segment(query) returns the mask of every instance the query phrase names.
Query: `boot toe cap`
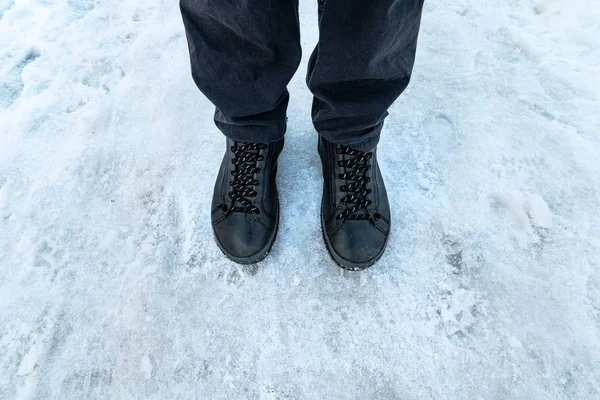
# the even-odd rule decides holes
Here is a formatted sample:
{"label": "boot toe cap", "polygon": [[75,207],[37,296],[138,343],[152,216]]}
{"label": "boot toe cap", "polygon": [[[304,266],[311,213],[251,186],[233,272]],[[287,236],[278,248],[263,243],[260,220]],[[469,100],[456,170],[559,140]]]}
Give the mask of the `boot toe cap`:
{"label": "boot toe cap", "polygon": [[349,269],[358,270],[366,268],[375,263],[381,256],[386,248],[387,240],[387,235],[380,231],[373,225],[365,227],[365,221],[347,221],[342,227],[329,236],[329,240],[330,248],[337,262],[343,267]]}
{"label": "boot toe cap", "polygon": [[267,253],[274,239],[273,230],[269,229],[258,222],[252,214],[231,214],[217,224],[213,227],[217,242],[222,251],[231,259],[239,263],[246,263],[248,264],[260,261]]}

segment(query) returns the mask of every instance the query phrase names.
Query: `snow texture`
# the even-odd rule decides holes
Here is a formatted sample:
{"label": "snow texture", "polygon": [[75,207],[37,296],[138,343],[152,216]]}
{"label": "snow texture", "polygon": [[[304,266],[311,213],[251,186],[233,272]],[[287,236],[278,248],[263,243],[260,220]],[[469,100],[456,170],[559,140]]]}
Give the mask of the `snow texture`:
{"label": "snow texture", "polygon": [[269,257],[257,266],[241,267],[225,259],[211,238],[209,201],[225,141],[212,123],[212,106],[196,89],[191,78],[185,37],[176,0],[0,0],[0,398],[162,399],[600,399],[600,2],[593,0],[439,0],[426,2],[417,60],[411,86],[393,107],[380,144],[380,161],[392,199],[394,228],[386,255],[372,269],[361,273],[345,273],[334,264],[323,245],[319,223],[321,173],[310,116],[311,96],[304,83],[306,60],[317,39],[316,1],[300,0],[305,61],[290,85],[289,131],[279,173],[282,216],[279,237]]}

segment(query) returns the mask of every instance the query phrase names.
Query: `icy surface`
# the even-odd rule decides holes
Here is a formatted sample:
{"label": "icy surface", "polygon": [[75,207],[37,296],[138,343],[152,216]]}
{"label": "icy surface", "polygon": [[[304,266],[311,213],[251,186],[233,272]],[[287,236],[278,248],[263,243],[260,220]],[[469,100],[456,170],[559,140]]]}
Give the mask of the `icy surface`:
{"label": "icy surface", "polygon": [[403,97],[394,105],[382,139],[380,157],[393,205],[394,232],[384,259],[366,273],[345,273],[335,266],[323,246],[319,224],[320,169],[310,117],[310,94],[303,83],[306,59],[316,41],[316,1],[300,1],[305,61],[291,84],[290,125],[280,170],[282,217],[279,237],[269,257],[258,266],[242,268],[226,260],[212,241],[208,205],[225,142],[211,122],[212,108],[192,83],[183,29],[175,0],[0,0],[0,398],[302,399],[600,399],[600,2],[593,0],[439,0],[427,2],[413,82]]}

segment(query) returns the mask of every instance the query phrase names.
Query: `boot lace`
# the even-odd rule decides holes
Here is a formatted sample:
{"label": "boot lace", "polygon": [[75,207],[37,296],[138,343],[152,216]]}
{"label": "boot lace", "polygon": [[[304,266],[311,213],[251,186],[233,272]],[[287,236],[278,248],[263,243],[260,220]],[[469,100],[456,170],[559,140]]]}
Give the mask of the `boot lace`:
{"label": "boot lace", "polygon": [[[259,214],[260,210],[252,204],[251,198],[256,197],[258,194],[254,188],[259,185],[259,181],[255,178],[255,174],[260,173],[261,169],[257,166],[257,162],[263,160],[264,156],[260,155],[259,151],[268,147],[266,144],[255,143],[235,142],[235,145],[230,148],[235,156],[231,161],[237,167],[230,172],[233,178],[229,183],[232,189],[228,194],[232,202],[231,212],[252,213]],[[227,205],[223,204],[219,207],[227,212]],[[235,206],[236,202],[240,205]]]}
{"label": "boot lace", "polygon": [[[339,179],[343,179],[347,182],[339,188],[342,192],[349,193],[345,197],[341,199],[341,207],[346,209],[337,215],[337,219],[354,220],[366,220],[371,219],[376,220],[380,218],[379,212],[371,213],[369,207],[373,202],[366,197],[371,193],[371,189],[367,189],[367,185],[371,179],[365,175],[371,168],[369,162],[372,158],[372,152],[364,152],[345,146],[338,146],[335,153],[355,157],[338,161],[337,166],[345,168],[344,172],[339,174]],[[356,213],[363,209],[367,211],[363,213]]]}

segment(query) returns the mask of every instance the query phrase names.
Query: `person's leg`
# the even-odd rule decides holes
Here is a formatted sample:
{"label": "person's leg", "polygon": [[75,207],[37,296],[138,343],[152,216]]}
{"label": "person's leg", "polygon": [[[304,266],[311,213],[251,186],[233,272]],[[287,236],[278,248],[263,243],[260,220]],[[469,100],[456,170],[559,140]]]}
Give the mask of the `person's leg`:
{"label": "person's leg", "polygon": [[312,115],[315,127],[320,135],[319,152],[322,162],[324,179],[321,218],[325,242],[332,256],[343,268],[359,270],[369,267],[381,257],[386,247],[390,231],[391,214],[385,186],[377,160],[377,145],[387,110],[408,85],[414,61],[423,0],[319,0],[320,20],[320,41],[310,60],[307,83],[314,95]]}
{"label": "person's leg", "polygon": [[307,83],[314,96],[312,115],[315,128],[319,134],[332,143],[349,145],[360,150],[369,151],[377,145],[387,110],[408,85],[414,61],[422,10],[423,0],[319,0],[319,24],[320,30],[319,43],[311,57],[307,78]]}
{"label": "person's leg", "polygon": [[256,263],[266,256],[276,237],[279,218],[279,206],[276,182],[277,160],[283,146],[283,137],[286,126],[286,110],[289,96],[286,87],[298,66],[301,56],[297,0],[181,0],[180,4],[189,45],[193,78],[198,87],[216,107],[215,123],[227,138],[227,146],[216,181],[213,195],[211,219],[218,247],[231,259],[242,264]]}
{"label": "person's leg", "polygon": [[298,0],[179,0],[188,42],[193,78],[199,89],[216,106],[215,123],[228,138],[239,141],[268,143],[281,139],[285,130],[286,111],[289,97],[286,87],[298,67],[301,57],[300,36],[298,20]]}

